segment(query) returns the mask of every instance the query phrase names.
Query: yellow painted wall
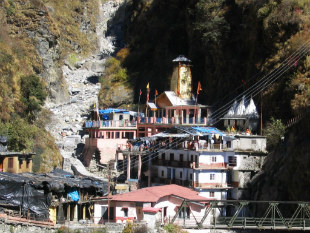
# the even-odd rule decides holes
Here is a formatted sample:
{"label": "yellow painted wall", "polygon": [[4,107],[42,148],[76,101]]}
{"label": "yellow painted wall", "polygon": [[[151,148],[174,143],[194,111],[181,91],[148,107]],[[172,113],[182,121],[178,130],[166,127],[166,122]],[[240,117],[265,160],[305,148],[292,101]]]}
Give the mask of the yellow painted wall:
{"label": "yellow painted wall", "polygon": [[55,224],[56,224],[57,214],[57,208],[55,207],[49,207],[49,219]]}
{"label": "yellow painted wall", "polygon": [[[16,157],[8,157],[4,158],[3,163],[3,171],[6,172],[14,173],[18,173],[19,169],[19,163],[17,155]],[[8,164],[9,158],[13,158],[13,166],[12,168],[8,168]]]}
{"label": "yellow painted wall", "polygon": [[[21,168],[20,166],[20,162],[18,158],[18,156],[14,156],[16,157],[5,157],[3,160],[3,172],[16,173],[28,172],[32,172],[32,159],[29,160],[29,166],[27,169],[27,160],[24,159],[23,158]],[[8,168],[9,160],[9,158],[13,158],[13,168]]]}

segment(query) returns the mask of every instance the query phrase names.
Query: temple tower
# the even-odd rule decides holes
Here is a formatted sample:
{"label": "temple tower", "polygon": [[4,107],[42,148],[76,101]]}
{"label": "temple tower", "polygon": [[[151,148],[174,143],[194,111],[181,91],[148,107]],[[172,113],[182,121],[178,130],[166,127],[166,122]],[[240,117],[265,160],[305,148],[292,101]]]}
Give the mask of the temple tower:
{"label": "temple tower", "polygon": [[170,86],[170,90],[175,92],[177,95],[183,99],[191,99],[192,97],[192,76],[190,66],[191,60],[190,60],[183,55],[179,55],[178,57],[173,60],[174,65]]}

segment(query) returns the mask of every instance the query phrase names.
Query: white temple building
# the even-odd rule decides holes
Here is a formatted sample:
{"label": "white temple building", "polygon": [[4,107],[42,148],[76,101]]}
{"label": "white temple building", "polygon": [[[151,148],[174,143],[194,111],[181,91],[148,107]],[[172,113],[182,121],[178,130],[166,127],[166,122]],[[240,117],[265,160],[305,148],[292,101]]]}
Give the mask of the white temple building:
{"label": "white temple building", "polygon": [[237,130],[242,131],[244,131],[248,129],[251,131],[255,131],[257,129],[259,117],[255,104],[252,98],[248,100],[246,100],[245,96],[243,96],[240,102],[235,101],[227,113],[222,119],[224,120],[224,126],[227,127],[233,127]]}

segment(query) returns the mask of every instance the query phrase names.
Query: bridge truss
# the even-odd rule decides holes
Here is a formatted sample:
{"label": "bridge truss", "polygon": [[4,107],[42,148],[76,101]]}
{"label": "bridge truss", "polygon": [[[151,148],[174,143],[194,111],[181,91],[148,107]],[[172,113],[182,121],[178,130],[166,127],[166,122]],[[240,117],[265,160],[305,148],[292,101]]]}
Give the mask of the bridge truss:
{"label": "bridge truss", "polygon": [[[193,221],[189,221],[184,214],[182,220],[184,228],[213,229],[253,229],[264,230],[268,229],[279,230],[310,230],[310,202],[276,201],[258,201],[236,200],[213,200],[205,207],[203,216],[197,216],[190,210]],[[190,206],[190,204],[195,202],[189,200],[183,199],[182,204],[175,215],[170,222],[174,224],[177,219],[180,224],[180,213],[182,209]]]}

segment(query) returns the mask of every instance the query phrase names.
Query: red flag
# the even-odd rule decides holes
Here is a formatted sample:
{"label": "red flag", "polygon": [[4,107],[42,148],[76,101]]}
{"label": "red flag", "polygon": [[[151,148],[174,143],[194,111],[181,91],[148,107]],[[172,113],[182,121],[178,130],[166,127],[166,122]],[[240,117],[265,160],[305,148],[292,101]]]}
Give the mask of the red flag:
{"label": "red flag", "polygon": [[298,64],[298,60],[297,60],[294,62],[294,66],[297,67]]}
{"label": "red flag", "polygon": [[149,98],[149,82],[146,87],[147,89],[147,94],[146,101],[148,104]]}
{"label": "red flag", "polygon": [[203,90],[202,89],[200,81],[198,82],[197,91],[197,95],[199,95],[199,91]]}
{"label": "red flag", "polygon": [[142,93],[141,89],[140,88],[139,94],[141,97]]}
{"label": "red flag", "polygon": [[155,90],[155,96],[159,95],[158,94],[158,92],[156,88]]}

